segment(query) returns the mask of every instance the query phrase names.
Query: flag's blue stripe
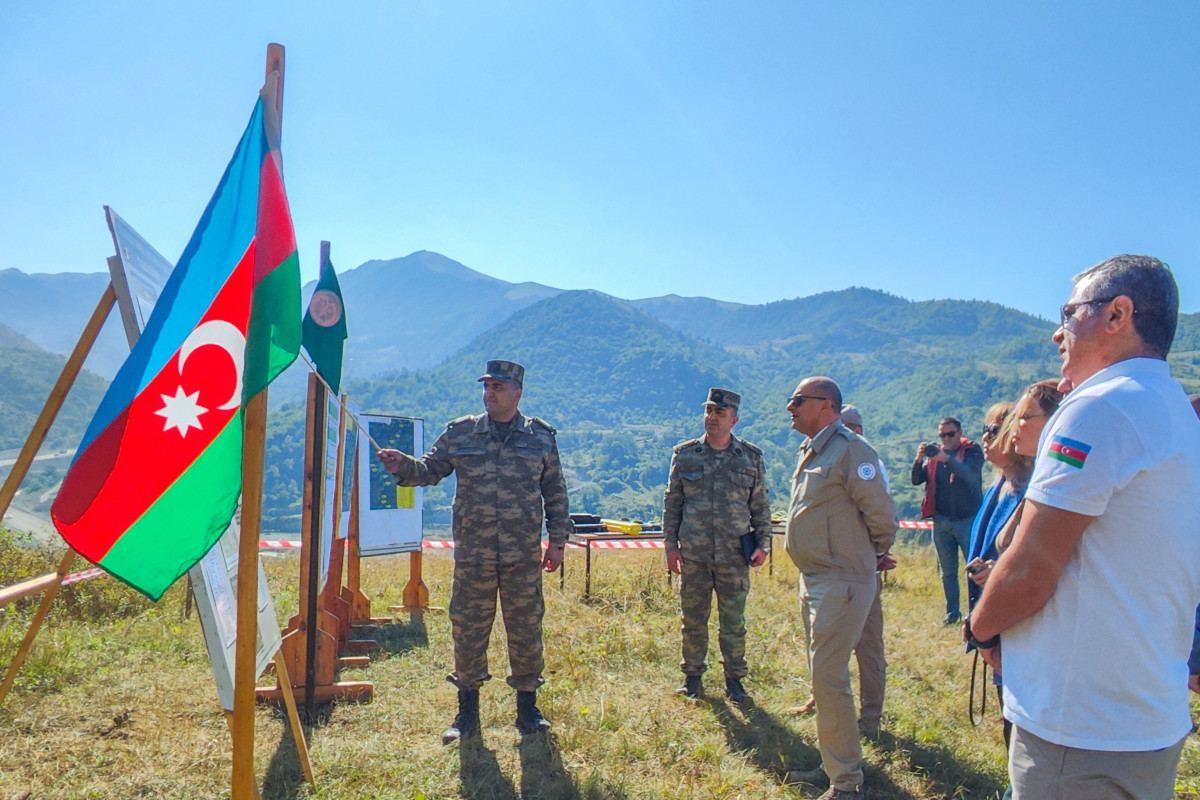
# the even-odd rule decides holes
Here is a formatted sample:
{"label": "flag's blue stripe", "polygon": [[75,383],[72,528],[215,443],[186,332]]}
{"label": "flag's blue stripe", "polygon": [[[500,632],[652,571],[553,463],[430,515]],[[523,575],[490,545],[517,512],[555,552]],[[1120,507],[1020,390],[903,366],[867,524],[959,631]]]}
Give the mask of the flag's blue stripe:
{"label": "flag's blue stripe", "polygon": [[1091,446],[1085,443],[1062,436],[1054,436],[1053,441],[1086,454],[1090,452]]}
{"label": "flag's blue stripe", "polygon": [[142,334],[102,400],[77,450],[76,458],[121,414],[173,356],[207,310],[251,243],[256,232],[258,195],[262,161],[268,149],[263,124],[263,105],[260,97],[232,159],[182,255],[167,281]]}

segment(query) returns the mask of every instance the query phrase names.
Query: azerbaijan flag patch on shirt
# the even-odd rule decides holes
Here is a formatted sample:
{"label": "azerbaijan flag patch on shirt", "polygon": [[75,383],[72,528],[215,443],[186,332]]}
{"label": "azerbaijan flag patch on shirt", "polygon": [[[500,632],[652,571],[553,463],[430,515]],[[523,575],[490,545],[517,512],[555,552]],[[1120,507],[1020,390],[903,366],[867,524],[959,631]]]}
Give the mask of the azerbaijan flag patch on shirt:
{"label": "azerbaijan flag patch on shirt", "polygon": [[1062,436],[1053,436],[1049,450],[1049,457],[1076,468],[1083,468],[1091,448],[1088,444]]}

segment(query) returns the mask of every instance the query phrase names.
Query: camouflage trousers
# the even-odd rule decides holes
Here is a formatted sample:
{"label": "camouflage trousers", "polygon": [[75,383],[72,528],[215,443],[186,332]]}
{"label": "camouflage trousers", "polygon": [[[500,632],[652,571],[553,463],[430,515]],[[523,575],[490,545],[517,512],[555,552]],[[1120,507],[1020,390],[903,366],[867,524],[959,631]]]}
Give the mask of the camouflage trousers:
{"label": "camouflage trousers", "polygon": [[681,668],[685,675],[700,675],[705,671],[709,638],[708,625],[712,596],[716,591],[718,606],[719,644],[726,676],[741,678],[748,674],[745,652],[745,609],[749,588],[749,567],[743,562],[716,564],[686,559],[682,566],[680,595],[682,646]]}
{"label": "camouflage trousers", "polygon": [[509,656],[508,684],[518,691],[534,691],[542,684],[543,660],[542,623],[544,612],[541,565],[538,560],[507,564],[487,564],[455,562],[449,611],[454,649],[454,673],[446,678],[460,689],[476,689],[490,678],[487,654],[490,635],[494,624],[498,595],[502,612]]}

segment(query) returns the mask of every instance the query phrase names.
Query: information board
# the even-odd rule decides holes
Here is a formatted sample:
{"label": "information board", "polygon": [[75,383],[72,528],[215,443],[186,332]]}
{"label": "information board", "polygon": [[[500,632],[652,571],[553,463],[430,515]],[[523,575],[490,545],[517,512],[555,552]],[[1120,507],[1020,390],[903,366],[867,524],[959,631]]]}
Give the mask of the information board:
{"label": "information board", "polygon": [[359,414],[358,418],[361,425],[358,438],[359,520],[359,550],[363,557],[416,551],[421,549],[423,537],[423,487],[399,487],[375,455],[377,447],[399,450],[415,457],[423,452],[423,420],[383,414]]}
{"label": "information board", "polygon": [[[224,709],[232,712],[236,639],[237,583],[239,554],[240,507],[233,520],[216,545],[189,571],[198,612],[221,704]],[[258,576],[256,667],[255,676],[262,674],[281,645],[281,633],[260,558],[257,558]]]}

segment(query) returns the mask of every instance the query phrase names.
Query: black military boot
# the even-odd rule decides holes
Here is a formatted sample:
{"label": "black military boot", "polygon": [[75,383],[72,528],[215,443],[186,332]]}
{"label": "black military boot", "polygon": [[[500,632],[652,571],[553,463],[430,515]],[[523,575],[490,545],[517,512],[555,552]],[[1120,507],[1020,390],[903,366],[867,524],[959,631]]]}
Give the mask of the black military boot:
{"label": "black military boot", "polygon": [[685,675],[685,683],[675,692],[688,698],[696,698],[703,695],[703,690],[701,676],[697,675]]}
{"label": "black military boot", "polygon": [[452,724],[442,734],[442,745],[447,745],[457,740],[477,735],[479,734],[479,689],[470,690],[458,689],[458,712]]}
{"label": "black military boot", "polygon": [[551,723],[545,719],[536,705],[536,691],[518,691],[516,695],[517,714],[515,724],[522,735],[530,735],[546,731],[551,727]]}
{"label": "black military boot", "polygon": [[725,683],[726,695],[732,702],[738,705],[746,704],[751,702],[751,698],[743,686],[739,677],[726,676]]}

